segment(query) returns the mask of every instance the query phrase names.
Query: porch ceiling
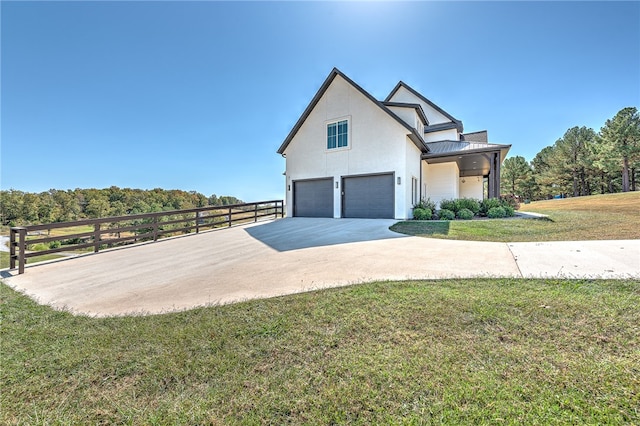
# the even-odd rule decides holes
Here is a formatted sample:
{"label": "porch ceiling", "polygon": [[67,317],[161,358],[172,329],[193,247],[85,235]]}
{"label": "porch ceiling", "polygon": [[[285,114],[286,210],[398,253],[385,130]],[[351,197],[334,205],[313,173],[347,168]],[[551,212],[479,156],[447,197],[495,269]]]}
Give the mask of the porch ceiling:
{"label": "porch ceiling", "polygon": [[423,154],[422,159],[430,164],[434,164],[450,162],[456,162],[460,172],[460,177],[471,176],[485,176],[489,174],[490,170],[490,159],[493,153],[499,153],[503,162],[511,145],[495,145],[491,147],[474,150],[468,150],[453,152],[434,154]]}

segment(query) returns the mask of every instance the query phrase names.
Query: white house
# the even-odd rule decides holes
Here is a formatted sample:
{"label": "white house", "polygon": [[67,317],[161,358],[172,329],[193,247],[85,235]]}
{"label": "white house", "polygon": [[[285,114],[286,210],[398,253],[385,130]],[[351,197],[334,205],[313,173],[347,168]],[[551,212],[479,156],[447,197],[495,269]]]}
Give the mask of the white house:
{"label": "white house", "polygon": [[486,131],[463,134],[463,124],[403,82],[399,82],[384,101],[379,101],[334,67],[277,152],[286,158],[286,203],[288,217],[379,218],[406,219],[412,217],[413,206],[422,199],[429,198],[437,203],[443,199],[468,197],[482,199],[486,196],[498,197],[500,193],[500,166],[511,146],[488,143]]}

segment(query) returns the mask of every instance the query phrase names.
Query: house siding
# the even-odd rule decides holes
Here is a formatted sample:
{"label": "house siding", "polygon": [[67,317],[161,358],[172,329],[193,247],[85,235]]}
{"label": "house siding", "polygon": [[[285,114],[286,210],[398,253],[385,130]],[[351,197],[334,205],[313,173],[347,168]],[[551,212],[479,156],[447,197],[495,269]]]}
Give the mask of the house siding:
{"label": "house siding", "polygon": [[438,208],[441,200],[446,199],[452,199],[459,198],[459,170],[456,162],[448,162],[450,163],[430,164],[427,165],[427,195],[431,200],[435,202]]}
{"label": "house siding", "polygon": [[[472,176],[470,177],[460,178],[459,183],[459,198],[471,198],[479,200],[482,200],[484,196],[483,185],[483,176]],[[465,182],[461,182],[464,178]]]}
{"label": "house siding", "polygon": [[[329,177],[334,178],[334,218],[340,218],[342,213],[341,184],[342,177],[353,175],[362,175],[380,173],[392,173],[402,177],[406,175],[405,167],[407,144],[407,130],[340,76],[336,76],[298,131],[290,144],[286,147],[287,214],[293,216],[293,205],[292,182],[296,180]],[[326,150],[326,127],[328,122],[343,119],[349,120],[349,146],[343,149]],[[400,186],[396,185],[395,216],[400,219],[407,217],[406,198],[403,189],[406,180],[404,177]],[[411,143],[417,153],[417,148]]]}
{"label": "house siding", "polygon": [[445,130],[436,132],[426,133],[424,134],[423,138],[427,143],[430,142],[440,141],[447,140],[454,140],[454,141],[459,139],[459,135],[456,129]]}

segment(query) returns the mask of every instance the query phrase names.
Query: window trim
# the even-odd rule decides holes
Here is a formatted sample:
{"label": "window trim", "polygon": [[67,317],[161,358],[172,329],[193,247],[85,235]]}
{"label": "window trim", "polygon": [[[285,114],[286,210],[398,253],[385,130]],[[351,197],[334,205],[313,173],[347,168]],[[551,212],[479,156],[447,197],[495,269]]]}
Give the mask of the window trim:
{"label": "window trim", "polygon": [[[324,148],[325,152],[337,152],[351,149],[352,144],[351,133],[351,116],[346,116],[324,121],[325,127]],[[346,136],[347,140],[346,146],[338,146],[338,135],[337,131],[338,127],[338,123],[346,122],[347,128]],[[336,124],[336,147],[329,148],[328,144],[329,140],[329,126]]]}

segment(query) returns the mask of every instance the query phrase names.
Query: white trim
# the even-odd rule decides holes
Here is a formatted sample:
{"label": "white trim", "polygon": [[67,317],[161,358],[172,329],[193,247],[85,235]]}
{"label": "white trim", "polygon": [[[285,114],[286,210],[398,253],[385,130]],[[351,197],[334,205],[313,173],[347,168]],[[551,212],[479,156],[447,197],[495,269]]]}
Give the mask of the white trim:
{"label": "white trim", "polygon": [[[324,125],[325,129],[324,130],[324,149],[325,153],[330,153],[343,151],[351,149],[352,145],[352,139],[351,114],[346,116],[340,117],[328,120],[325,120]],[[328,133],[328,125],[340,122],[342,121],[347,121],[347,146],[345,147],[327,148]]]}

